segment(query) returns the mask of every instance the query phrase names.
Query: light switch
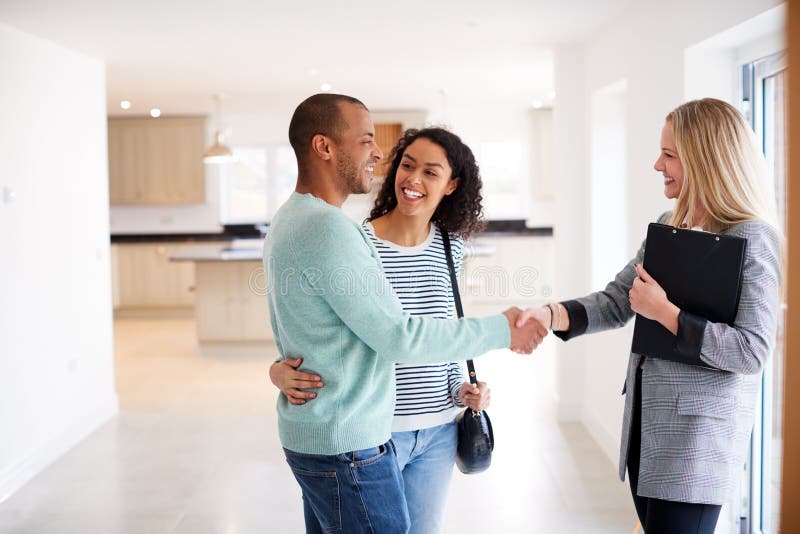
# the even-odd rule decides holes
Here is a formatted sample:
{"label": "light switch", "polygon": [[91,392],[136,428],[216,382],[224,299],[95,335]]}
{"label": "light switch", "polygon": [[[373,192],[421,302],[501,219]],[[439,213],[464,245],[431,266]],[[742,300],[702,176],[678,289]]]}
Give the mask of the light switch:
{"label": "light switch", "polygon": [[3,186],[3,200],[5,204],[10,204],[16,201],[17,194],[15,190],[7,186]]}

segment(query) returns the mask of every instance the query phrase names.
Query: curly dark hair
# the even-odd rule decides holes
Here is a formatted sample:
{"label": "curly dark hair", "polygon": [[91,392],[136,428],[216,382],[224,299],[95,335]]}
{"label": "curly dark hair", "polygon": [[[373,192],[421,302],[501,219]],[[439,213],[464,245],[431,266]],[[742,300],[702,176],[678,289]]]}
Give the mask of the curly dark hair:
{"label": "curly dark hair", "polygon": [[392,211],[398,203],[395,191],[396,175],[406,148],[419,138],[425,138],[441,147],[444,151],[452,171],[451,178],[461,178],[458,187],[449,195],[443,197],[430,220],[443,231],[457,235],[466,240],[472,235],[486,227],[483,217],[482,196],[481,192],[482,184],[479,169],[472,151],[456,134],[439,127],[431,127],[422,129],[407,129],[389,154],[390,167],[367,220],[372,221]]}

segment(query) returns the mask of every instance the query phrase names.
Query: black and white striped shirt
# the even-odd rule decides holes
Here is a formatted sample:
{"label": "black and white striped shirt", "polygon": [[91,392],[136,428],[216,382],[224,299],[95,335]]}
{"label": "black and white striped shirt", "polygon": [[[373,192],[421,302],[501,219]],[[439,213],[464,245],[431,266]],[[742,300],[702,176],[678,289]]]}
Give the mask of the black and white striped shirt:
{"label": "black and white striped shirt", "polygon": [[[376,237],[372,224],[365,222],[364,229],[379,254],[384,272],[405,311],[412,315],[447,319],[455,317],[455,308],[446,258],[440,230],[432,223],[430,233],[424,242],[414,247],[404,247]],[[392,431],[397,432],[433,427],[452,421],[460,405],[457,396],[458,390],[466,378],[459,362],[429,365],[414,365],[396,364],[396,403]],[[452,236],[451,245],[455,268],[459,273],[463,256],[463,240]]]}

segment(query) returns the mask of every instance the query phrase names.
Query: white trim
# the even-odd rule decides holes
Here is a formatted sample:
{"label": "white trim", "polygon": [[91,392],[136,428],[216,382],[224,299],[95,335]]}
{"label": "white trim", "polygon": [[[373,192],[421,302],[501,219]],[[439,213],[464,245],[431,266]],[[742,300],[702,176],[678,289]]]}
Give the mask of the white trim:
{"label": "white trim", "polygon": [[118,396],[114,391],[110,391],[108,397],[101,402],[87,394],[80,400],[80,406],[76,411],[80,411],[83,415],[70,426],[4,469],[0,473],[0,504],[5,501],[32,479],[94,431],[119,412],[119,403]]}

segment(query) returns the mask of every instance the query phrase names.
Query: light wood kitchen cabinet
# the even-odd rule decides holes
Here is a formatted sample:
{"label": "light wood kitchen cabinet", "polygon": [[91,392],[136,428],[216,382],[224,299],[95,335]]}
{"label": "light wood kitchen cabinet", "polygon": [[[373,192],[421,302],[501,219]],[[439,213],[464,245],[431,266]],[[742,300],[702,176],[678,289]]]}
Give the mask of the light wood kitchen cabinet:
{"label": "light wood kitchen cabinet", "polygon": [[113,273],[115,293],[115,310],[125,312],[134,312],[138,314],[168,310],[175,311],[185,310],[189,314],[195,303],[194,288],[195,281],[193,265],[189,263],[176,263],[170,261],[170,256],[185,245],[177,243],[124,243],[114,245],[115,268]]}
{"label": "light wood kitchen cabinet", "polygon": [[396,144],[403,132],[402,123],[379,123],[374,124],[375,130],[375,141],[383,153],[383,157],[379,162],[374,174],[377,176],[385,176],[389,169],[390,162],[389,157],[392,149]]}
{"label": "light wood kitchen cabinet", "polygon": [[157,119],[149,118],[112,118],[108,120],[109,178],[109,192],[111,205],[187,204],[202,203],[205,199],[205,168],[202,160],[205,142],[205,117],[162,117]]}
{"label": "light wood kitchen cabinet", "polygon": [[267,301],[265,293],[265,276],[262,262],[258,260],[252,261],[195,261],[196,284],[198,289],[195,314],[197,323],[198,340],[203,344],[225,342],[261,342],[273,339],[269,318]]}

